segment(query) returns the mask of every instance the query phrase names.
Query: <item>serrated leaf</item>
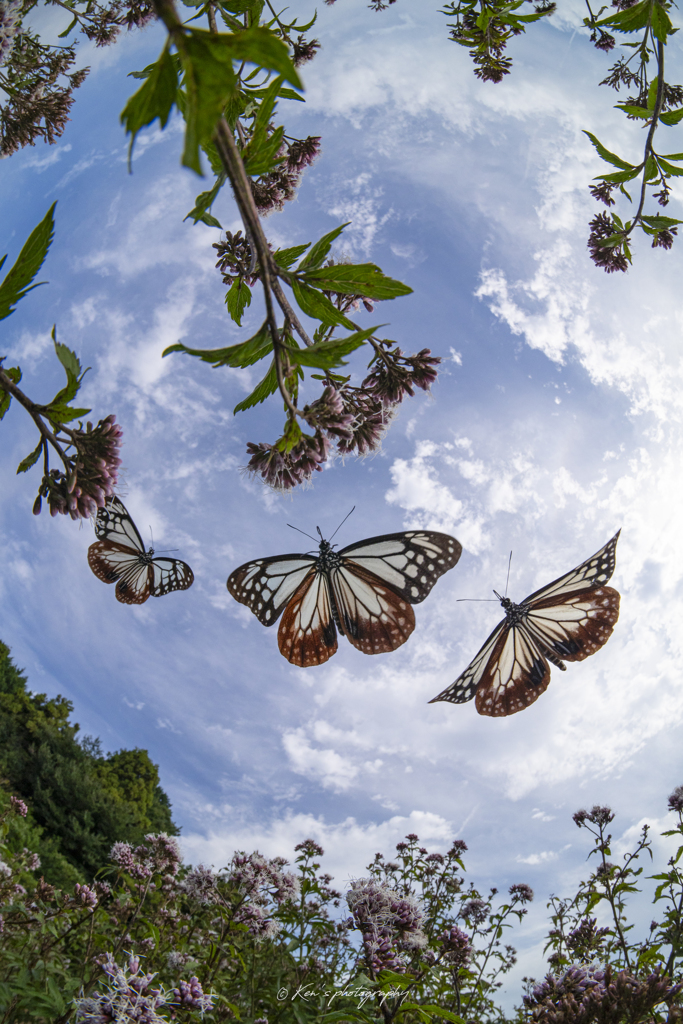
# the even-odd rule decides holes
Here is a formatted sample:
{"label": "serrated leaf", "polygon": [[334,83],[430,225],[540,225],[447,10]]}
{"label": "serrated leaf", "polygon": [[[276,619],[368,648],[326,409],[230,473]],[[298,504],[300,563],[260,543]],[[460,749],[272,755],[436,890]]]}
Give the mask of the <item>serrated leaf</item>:
{"label": "serrated leaf", "polygon": [[585,130],[583,130],[599,154],[605,161],[623,169],[631,170],[634,166],[616,155],[607,150],[593,134]]}
{"label": "serrated leaf", "polygon": [[683,107],[675,110],[660,114],[659,118],[665,125],[672,126],[680,123],[683,118]]}
{"label": "serrated leaf", "polygon": [[272,351],[272,340],[268,329],[267,322],[264,322],[257,333],[245,342],[235,345],[220,349],[205,350],[191,349],[180,342],[168,347],[162,352],[162,357],[177,351],[195,356],[217,368],[221,366],[244,367],[251,365],[261,359]]}
{"label": "serrated leaf", "polygon": [[286,249],[278,250],[273,254],[273,258],[279,267],[287,270],[310,246],[311,242],[297,246],[291,247]]}
{"label": "serrated leaf", "polygon": [[268,371],[264,377],[249,396],[235,406],[233,413],[234,415],[264,401],[277,390],[278,386],[276,369],[274,360],[273,360]]}
{"label": "serrated leaf", "polygon": [[351,222],[347,222],[325,235],[314,244],[311,250],[299,266],[299,270],[319,267],[323,262],[330,250],[332,243]]}
{"label": "serrated leaf", "polygon": [[658,161],[660,168],[670,175],[677,176],[683,176],[683,168],[674,166],[663,158],[659,156]]}
{"label": "serrated leaf", "polygon": [[238,278],[234,280],[226,295],[226,302],[230,316],[237,325],[241,327],[241,321],[245,308],[251,304],[252,294],[251,290],[243,280]]}
{"label": "serrated leaf", "polygon": [[659,173],[656,162],[652,154],[649,154],[644,171],[644,180],[649,181],[659,177]]}
{"label": "serrated leaf", "polygon": [[43,264],[53,239],[54,229],[54,210],[57,203],[53,203],[44,218],[33,230],[22,248],[16,261],[0,285],[0,320],[6,318],[13,312],[17,302],[30,291],[45,282],[31,283]]}
{"label": "serrated leaf", "polygon": [[212,189],[201,193],[196,197],[195,206],[186,216],[183,220],[192,219],[194,223],[201,221],[215,227],[222,228],[217,219],[206,212],[211,208],[226,180],[226,176],[224,172],[218,176]]}
{"label": "serrated leaf", "polygon": [[651,30],[655,37],[662,43],[666,44],[667,38],[673,31],[673,26],[668,14],[661,4],[656,2],[652,4],[651,17]]}
{"label": "serrated leaf", "polygon": [[81,365],[79,360],[74,351],[63,344],[56,341],[53,334],[54,346],[58,358],[68,374],[72,374],[77,379],[81,373]]}
{"label": "serrated leaf", "polygon": [[[0,420],[3,419],[10,406],[12,396],[3,390],[0,390]],[[18,385],[21,380],[22,373],[19,367],[10,367],[4,369],[4,373],[9,377],[13,384]],[[1,363],[0,368],[2,368]]]}
{"label": "serrated leaf", "polygon": [[630,104],[616,104],[615,108],[621,110],[627,114],[642,119],[649,119],[652,115],[652,111],[653,110]]}
{"label": "serrated leaf", "polygon": [[41,438],[36,449],[21,461],[16,471],[17,475],[28,471],[38,460],[42,451],[44,443],[42,437]]}
{"label": "serrated leaf", "polygon": [[359,295],[378,300],[387,300],[412,293],[412,289],[404,284],[384,275],[378,266],[372,264],[338,264],[328,267],[323,267],[306,273],[304,278],[307,283],[324,290],[344,294]]}
{"label": "serrated leaf", "polygon": [[302,281],[292,278],[290,282],[296,301],[304,313],[314,319],[319,319],[325,326],[344,326],[352,330],[356,329],[353,323],[340,312],[326,296]]}
{"label": "serrated leaf", "polygon": [[342,358],[362,345],[380,327],[373,327],[353,334],[346,338],[325,341],[294,351],[289,350],[290,360],[300,365],[324,370],[339,365],[347,365]]}
{"label": "serrated leaf", "polygon": [[648,216],[643,215],[642,220],[652,227],[657,229],[666,228],[683,223],[683,221],[676,219],[660,215]]}
{"label": "serrated leaf", "polygon": [[636,168],[631,171],[622,171],[604,175],[596,176],[596,180],[600,180],[613,183],[622,183],[633,179],[639,176],[640,172],[640,168]]}
{"label": "serrated leaf", "polygon": [[88,408],[74,408],[62,403],[52,404],[45,409],[45,414],[53,421],[57,423],[66,423],[81,418],[89,413],[92,410]]}
{"label": "serrated leaf", "polygon": [[279,155],[284,134],[284,128],[280,127],[269,136],[264,131],[253,137],[241,153],[243,159],[246,173],[251,176],[258,176],[269,173],[287,158],[283,155]]}
{"label": "serrated leaf", "polygon": [[651,4],[650,0],[641,0],[641,2],[629,8],[618,13],[599,20],[595,24],[599,26],[606,25],[626,33],[633,32],[644,27],[648,24],[650,17]]}
{"label": "serrated leaf", "polygon": [[126,133],[131,135],[128,160],[130,165],[135,139],[140,130],[159,119],[161,129],[165,128],[177,98],[178,86],[178,75],[176,62],[168,51],[167,43],[153,69],[137,92],[129,99],[120,116],[121,123],[125,126]]}

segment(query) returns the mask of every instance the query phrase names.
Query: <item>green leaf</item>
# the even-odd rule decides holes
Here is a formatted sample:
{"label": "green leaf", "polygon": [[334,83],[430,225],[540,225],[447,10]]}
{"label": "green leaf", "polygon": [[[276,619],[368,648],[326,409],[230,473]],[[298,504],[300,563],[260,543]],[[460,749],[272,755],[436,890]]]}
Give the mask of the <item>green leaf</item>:
{"label": "green leaf", "polygon": [[88,408],[74,408],[62,403],[52,403],[46,408],[45,412],[49,419],[57,423],[66,423],[81,418],[89,413],[92,410]]}
{"label": "green leaf", "polygon": [[373,264],[337,264],[332,266],[320,268],[306,273],[304,279],[307,283],[324,290],[342,294],[361,295],[372,299],[381,300],[391,299],[412,293],[412,289],[400,282],[385,276],[379,268]]}
{"label": "green leaf", "polygon": [[195,206],[186,216],[184,220],[192,218],[194,223],[201,221],[215,227],[222,228],[217,219],[207,212],[212,206],[226,180],[226,175],[222,172],[218,177],[212,189],[201,193],[196,197]]}
{"label": "green leaf", "polygon": [[648,216],[643,215],[642,220],[645,222],[651,227],[657,229],[668,228],[683,223],[683,221],[676,219],[660,215]]}
{"label": "green leaf", "polygon": [[291,361],[301,365],[324,370],[339,365],[347,365],[342,357],[350,353],[361,346],[380,327],[374,327],[366,330],[357,332],[345,338],[320,342],[309,347],[288,351]]}
{"label": "green leaf", "polygon": [[241,327],[241,319],[244,312],[245,308],[251,304],[252,295],[251,290],[245,282],[241,279],[235,279],[232,284],[226,295],[226,302],[230,316],[237,325]]}
{"label": "green leaf", "polygon": [[[10,406],[12,396],[3,390],[0,390],[0,420],[2,420]],[[14,384],[18,385],[21,380],[22,374],[19,367],[4,368],[4,372]]]}
{"label": "green leaf", "polygon": [[652,154],[649,154],[644,171],[644,177],[645,181],[649,181],[659,177],[659,173],[656,162]]}
{"label": "green leaf", "polygon": [[316,268],[321,266],[329,251],[333,242],[351,222],[347,222],[323,236],[319,241],[315,243],[307,257],[303,260],[298,269],[301,271],[305,268]]}
{"label": "green leaf", "polygon": [[583,130],[592,143],[599,154],[605,161],[610,163],[615,166],[629,170],[635,166],[630,164],[606,149],[593,134],[585,130]]}
{"label": "green leaf", "polygon": [[613,183],[620,183],[631,180],[639,176],[640,168],[636,168],[631,171],[622,171],[604,175],[597,176],[595,180],[600,180]]}
{"label": "green leaf", "polygon": [[17,469],[17,475],[28,471],[37,461],[42,451],[44,442],[42,436],[36,448],[36,449],[21,461]]}
{"label": "green leaf", "polygon": [[320,321],[327,326],[340,325],[355,331],[354,324],[340,312],[327,297],[307,284],[292,277],[290,282],[296,301],[305,314]]}
{"label": "green leaf", "polygon": [[56,203],[53,203],[44,218],[33,230],[22,248],[16,261],[0,285],[0,320],[9,316],[14,310],[15,304],[30,291],[44,282],[31,283],[45,260],[53,238],[54,228],[54,210]]}
{"label": "green leaf", "polygon": [[651,15],[651,30],[655,37],[661,42],[666,44],[667,36],[673,32],[673,26],[668,14],[664,8],[660,3],[655,2],[652,6]]}
{"label": "green leaf", "polygon": [[305,244],[276,251],[273,255],[275,261],[282,269],[288,269],[309,247],[311,243]]}
{"label": "green leaf", "polygon": [[298,90],[302,90],[303,86],[295,67],[292,62],[286,45],[270,30],[261,26],[255,26],[233,36],[234,59],[251,63],[280,75]]}
{"label": "green leaf", "polygon": [[265,131],[253,137],[242,152],[246,173],[251,176],[257,176],[269,173],[287,157],[278,154],[281,147],[284,134],[284,127],[279,127],[269,137]]}
{"label": "green leaf", "polygon": [[[429,1014],[434,1015],[457,1024],[466,1024],[463,1018],[434,1004],[422,1004],[419,1009]],[[417,1004],[409,1004],[403,1003],[401,1009],[406,1010],[411,1010],[418,1009]]]}
{"label": "green leaf", "polygon": [[162,354],[162,357],[174,352],[179,351],[195,356],[217,368],[218,366],[245,367],[251,365],[267,355],[272,351],[272,340],[268,329],[267,322],[264,322],[258,332],[253,337],[242,343],[220,349],[204,350],[192,349],[180,343],[167,347]]}
{"label": "green leaf", "polygon": [[[673,154],[663,154],[664,158],[668,160],[677,160],[675,161],[683,160],[683,153],[677,153]],[[670,834],[675,834],[676,830],[675,830]]]}
{"label": "green leaf", "polygon": [[230,42],[236,37],[225,34],[213,34],[205,30],[195,29],[185,37],[182,55],[184,74],[183,82],[187,97],[185,142],[182,163],[202,176],[199,150],[201,145],[210,142],[217,122],[230,97],[238,90],[232,64],[233,52]]}
{"label": "green leaf", "polygon": [[658,87],[658,76],[655,77],[650,84],[648,91],[647,107],[651,111],[655,110]]}
{"label": "green leaf", "polygon": [[249,396],[235,406],[233,413],[234,415],[264,401],[277,390],[278,386],[276,369],[274,360],[273,360],[268,371],[264,377]]}
{"label": "green leaf", "polygon": [[619,109],[632,116],[643,119],[649,119],[652,115],[652,111],[653,110],[630,104],[616,104],[614,108]]}
{"label": "green leaf", "polygon": [[169,52],[167,43],[153,69],[140,88],[128,101],[121,114],[120,120],[125,127],[126,133],[131,135],[129,150],[129,167],[136,136],[141,129],[151,124],[155,119],[159,118],[161,129],[165,128],[172,109],[177,100],[178,84],[177,63]]}
{"label": "green leaf", "polygon": [[660,156],[658,160],[660,168],[670,175],[677,176],[683,176],[683,168],[674,166]]}
{"label": "green leaf", "polygon": [[683,118],[683,107],[676,110],[667,112],[660,114],[660,119],[665,125],[672,126],[678,124]]}
{"label": "green leaf", "polygon": [[597,26],[607,25],[625,33],[633,32],[646,26],[650,20],[651,0],[641,0],[641,2],[623,11],[600,20],[595,23]]}
{"label": "green leaf", "polygon": [[63,344],[56,341],[53,328],[53,337],[55,350],[59,360],[67,372],[67,377],[70,373],[73,377],[78,378],[82,371],[80,362],[74,351],[71,350]]}

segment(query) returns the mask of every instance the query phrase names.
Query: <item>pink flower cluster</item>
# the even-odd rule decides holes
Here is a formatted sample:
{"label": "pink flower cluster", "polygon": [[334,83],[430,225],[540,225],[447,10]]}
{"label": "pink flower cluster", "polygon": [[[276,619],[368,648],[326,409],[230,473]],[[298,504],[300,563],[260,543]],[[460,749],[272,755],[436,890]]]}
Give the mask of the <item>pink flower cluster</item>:
{"label": "pink flower cluster", "polygon": [[164,833],[146,835],[144,843],[134,849],[128,842],[118,842],[113,845],[110,852],[110,858],[119,868],[138,880],[149,879],[153,874],[165,872],[172,876],[176,876],[181,864],[181,853],[177,839]]}
{"label": "pink flower cluster", "polygon": [[122,430],[113,414],[98,422],[95,428],[88,422],[86,430],[67,431],[70,445],[76,449],[72,462],[72,467],[68,475],[54,468],[43,479],[33,510],[35,514],[40,514],[43,498],[47,499],[51,515],[69,514],[72,519],[88,518],[96,514],[98,509],[105,506],[106,499],[114,494],[121,462],[119,452],[122,441]]}

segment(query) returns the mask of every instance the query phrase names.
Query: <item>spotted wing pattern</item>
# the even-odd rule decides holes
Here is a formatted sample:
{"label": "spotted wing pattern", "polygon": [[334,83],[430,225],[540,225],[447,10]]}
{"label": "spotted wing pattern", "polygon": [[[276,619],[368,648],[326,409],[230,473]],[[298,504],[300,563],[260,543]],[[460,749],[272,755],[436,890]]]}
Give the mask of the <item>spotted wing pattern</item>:
{"label": "spotted wing pattern", "polygon": [[116,583],[115,596],[120,602],[130,604],[142,604],[151,596],[162,596],[173,591],[186,589],[193,583],[194,577],[191,568],[181,560],[165,557],[153,557],[153,550],[146,551],[138,530],[120,499],[115,496],[108,500],[105,508],[99,509],[95,523],[95,532],[99,539],[90,546],[88,552],[88,562],[94,574],[105,583]]}
{"label": "spotted wing pattern", "polygon": [[373,574],[363,569],[354,561],[349,564],[345,557],[340,568],[333,570],[331,578],[334,599],[338,614],[340,630],[357,649],[368,655],[393,651],[406,642],[415,627],[415,617],[412,607],[400,595]]}
{"label": "spotted wing pattern", "polygon": [[419,603],[426,598],[439,577],[455,565],[460,557],[463,548],[456,539],[443,533],[415,530],[379,536],[346,547],[339,552],[345,563],[352,562],[374,575],[411,604]]}
{"label": "spotted wing pattern", "polygon": [[291,663],[303,667],[307,667],[324,664],[338,649],[336,628],[333,620],[328,581],[324,573],[312,571],[298,589],[287,606],[278,630],[278,643],[280,651]]}
{"label": "spotted wing pattern", "polygon": [[526,598],[520,607],[525,613],[514,625],[504,620],[496,627],[472,662],[458,678],[431,702],[444,701],[463,704],[476,696],[476,709],[481,714],[496,717],[511,715],[529,706],[544,692],[550,681],[550,660],[564,671],[563,661],[580,661],[599,650],[610,637],[619,614],[620,594],[604,584],[614,572],[617,534],[600,551],[574,570]]}
{"label": "spotted wing pattern", "polygon": [[308,578],[312,578],[315,573],[316,556],[301,554],[292,554],[259,559],[246,563],[233,571],[227,582],[227,587],[230,593],[238,602],[246,605],[257,617],[263,625],[270,626],[276,622],[288,602]]}

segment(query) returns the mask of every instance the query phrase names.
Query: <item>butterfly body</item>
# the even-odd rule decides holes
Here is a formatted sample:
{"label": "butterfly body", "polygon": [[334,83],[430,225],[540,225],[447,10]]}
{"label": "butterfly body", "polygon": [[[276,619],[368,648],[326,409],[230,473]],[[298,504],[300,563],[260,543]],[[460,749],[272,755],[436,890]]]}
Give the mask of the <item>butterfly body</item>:
{"label": "butterfly body", "polygon": [[88,562],[94,574],[105,583],[116,583],[115,596],[119,602],[129,604],[142,604],[151,596],[162,596],[174,590],[183,590],[191,586],[194,578],[191,568],[184,562],[177,559],[156,556],[153,548],[146,549],[135,524],[120,499],[115,496],[108,500],[105,508],[99,509],[95,523],[95,533],[99,539],[88,548]]}
{"label": "butterfly body", "polygon": [[573,570],[532,594],[519,604],[494,592],[505,612],[505,619],[495,628],[471,663],[455,681],[430,702],[464,703],[475,697],[476,711],[487,716],[502,717],[517,713],[536,701],[547,688],[550,680],[550,662],[564,672],[566,667],[563,661],[581,661],[601,648],[609,638],[619,615],[620,594],[606,584],[614,572],[618,532],[599,552]]}
{"label": "butterfly body", "polygon": [[406,641],[416,625],[412,604],[424,600],[439,576],[456,564],[461,552],[460,544],[448,535],[425,531],[410,531],[371,538],[335,552],[331,543],[321,537],[318,554],[293,554],[261,559],[247,563],[234,571],[226,584],[234,598],[248,607],[265,626],[273,625],[284,610],[278,633],[279,650],[291,663],[305,667],[325,663],[337,651],[337,633],[347,637],[356,648],[367,654],[385,653],[396,649]]}

